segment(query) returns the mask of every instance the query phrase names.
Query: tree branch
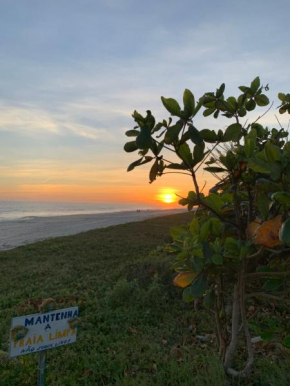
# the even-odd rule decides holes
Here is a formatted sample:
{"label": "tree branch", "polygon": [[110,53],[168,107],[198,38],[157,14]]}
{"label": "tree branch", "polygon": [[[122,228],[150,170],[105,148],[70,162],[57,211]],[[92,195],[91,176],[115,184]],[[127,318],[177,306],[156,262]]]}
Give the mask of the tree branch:
{"label": "tree branch", "polygon": [[290,304],[290,300],[284,299],[286,298],[281,297],[266,293],[261,292],[257,292],[255,293],[251,293],[246,295],[245,298],[247,299],[253,297],[261,297],[268,298],[274,300],[286,302],[286,304]]}
{"label": "tree branch", "polygon": [[290,271],[285,271],[283,272],[256,272],[250,273],[245,275],[245,277],[249,278],[254,277],[255,279],[255,277],[272,276],[286,276],[290,275]]}
{"label": "tree branch", "polygon": [[246,378],[249,374],[250,374],[252,366],[254,362],[254,353],[251,340],[251,336],[249,330],[247,321],[245,305],[245,286],[244,277],[243,275],[241,282],[241,317],[246,338],[248,353],[248,360],[246,365],[243,371],[242,372]]}
{"label": "tree branch", "polygon": [[224,364],[224,368],[225,368],[227,372],[229,368],[231,368],[234,356],[238,342],[239,324],[240,315],[239,296],[239,282],[238,282],[235,287],[234,294],[233,306],[232,315],[232,328],[231,341],[228,347],[226,352]]}
{"label": "tree branch", "polygon": [[206,156],[194,171],[195,174],[197,171],[209,156],[210,155],[211,155],[214,150],[219,144],[219,142],[217,142],[212,148]]}
{"label": "tree branch", "polygon": [[196,192],[198,203],[202,206],[213,212],[218,218],[224,222],[227,222],[238,228],[237,224],[234,222],[230,220],[224,218],[224,217],[211,207],[201,200],[199,188],[194,170],[191,170],[193,180]]}
{"label": "tree branch", "polygon": [[191,176],[191,174],[182,172],[164,172],[166,173],[162,173],[161,175],[170,174],[181,174],[189,176]]}
{"label": "tree branch", "polygon": [[248,259],[251,259],[260,255],[260,253],[265,249],[262,247],[260,247],[258,251],[252,254],[247,256]]}
{"label": "tree branch", "polygon": [[274,103],[273,101],[270,106],[266,111],[267,112],[265,112],[255,120],[252,124],[256,123],[256,122],[268,113],[272,107]]}

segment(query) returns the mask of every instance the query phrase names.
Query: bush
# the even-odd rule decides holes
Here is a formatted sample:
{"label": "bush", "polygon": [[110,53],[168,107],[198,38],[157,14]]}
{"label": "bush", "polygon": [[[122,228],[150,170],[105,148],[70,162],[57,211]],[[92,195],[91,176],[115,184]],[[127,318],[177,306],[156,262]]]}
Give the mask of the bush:
{"label": "bush", "polygon": [[[290,199],[290,144],[287,140],[288,133],[282,126],[270,129],[258,123],[261,116],[249,123],[245,116],[257,107],[264,107],[270,103],[266,93],[269,87],[261,85],[258,77],[248,86],[239,86],[241,93],[237,98],[224,96],[225,83],[214,92],[208,92],[196,102],[192,91],[185,89],[183,96],[183,110],[175,99],[161,97],[164,107],[177,120],[170,119],[157,123],[148,109],[146,117],[134,110],[133,117],[137,125],[125,134],[132,139],[123,146],[126,152],[138,151],[140,158],[128,166],[128,171],[147,163],[152,163],[149,174],[150,183],[168,172],[187,174],[193,183],[193,190],[179,200],[180,204],[194,211],[194,217],[190,224],[171,229],[172,244],[166,247],[167,251],[175,254],[178,260],[172,266],[178,273],[174,280],[174,284],[184,289],[183,298],[187,303],[200,298],[205,306],[215,317],[219,353],[227,373],[239,377],[249,377],[254,361],[254,353],[247,319],[246,306],[249,299],[266,299],[289,304],[290,285],[289,281],[290,265],[289,253],[290,239],[290,219],[289,215]],[[223,130],[199,129],[194,126],[193,119],[203,107],[203,117],[212,116],[216,119],[221,116],[234,121]],[[248,357],[244,369],[238,371],[233,368],[233,361],[238,345],[238,337],[243,330]],[[199,183],[197,173],[202,165],[204,170],[217,178],[217,182],[205,195]],[[279,114],[290,113],[290,94],[279,93]],[[290,335],[285,331],[280,331],[284,346],[290,347]],[[163,156],[162,151],[173,154],[173,160]],[[226,310],[232,309],[231,317]],[[276,331],[266,331],[271,334]]]}

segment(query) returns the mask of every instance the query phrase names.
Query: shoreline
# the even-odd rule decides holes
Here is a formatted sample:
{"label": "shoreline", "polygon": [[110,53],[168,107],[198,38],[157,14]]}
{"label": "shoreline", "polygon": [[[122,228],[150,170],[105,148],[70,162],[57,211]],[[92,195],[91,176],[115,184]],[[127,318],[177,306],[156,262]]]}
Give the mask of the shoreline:
{"label": "shoreline", "polygon": [[96,229],[132,222],[140,221],[155,217],[159,217],[173,214],[184,213],[183,209],[169,209],[167,210],[152,210],[128,211],[104,213],[92,214],[84,214],[57,216],[38,217],[17,219],[13,220],[5,220],[0,222],[0,251],[10,250],[17,247],[52,238],[72,235]]}

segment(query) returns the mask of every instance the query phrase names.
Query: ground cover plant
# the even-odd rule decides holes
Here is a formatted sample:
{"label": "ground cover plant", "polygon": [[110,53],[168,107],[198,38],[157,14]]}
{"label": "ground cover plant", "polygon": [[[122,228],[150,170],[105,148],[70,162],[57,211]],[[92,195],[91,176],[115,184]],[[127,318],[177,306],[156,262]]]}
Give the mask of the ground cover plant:
{"label": "ground cover plant", "polygon": [[[171,285],[175,274],[169,269],[173,257],[161,252],[161,247],[168,239],[170,226],[178,226],[191,221],[192,213],[171,216],[96,230],[72,236],[47,240],[0,253],[0,386],[15,386],[36,385],[37,358],[35,354],[21,357],[17,360],[8,360],[5,354],[8,348],[11,317],[38,312],[38,308],[44,298],[53,297],[60,308],[78,305],[80,309],[80,317],[77,343],[48,351],[47,356],[47,384],[54,386],[112,385],[165,386],[190,385],[205,386],[212,385],[213,379],[216,386],[233,385],[279,386],[288,384],[289,353],[277,343],[257,343],[257,349],[262,355],[258,359],[251,381],[233,381],[226,379],[215,350],[215,339],[211,332],[215,324],[211,316],[202,311],[194,312],[192,304],[180,302],[180,289]],[[271,316],[283,330],[287,322],[284,308],[261,302],[260,306],[251,311],[253,328],[261,322],[266,323]],[[198,336],[207,337],[206,341],[199,340]]]}
{"label": "ground cover plant", "polygon": [[[173,284],[183,288],[183,298],[187,303],[201,298],[205,308],[214,315],[218,350],[226,373],[239,378],[250,377],[254,361],[254,351],[247,308],[253,299],[268,299],[276,304],[289,305],[290,281],[290,218],[289,214],[290,200],[290,144],[287,130],[281,126],[278,119],[278,128],[268,128],[260,124],[261,115],[249,122],[247,115],[258,107],[265,107],[270,103],[267,96],[268,86],[262,86],[258,76],[247,86],[239,86],[240,95],[225,97],[225,83],[214,92],[207,92],[195,104],[195,97],[187,88],[183,95],[183,109],[174,98],[161,97],[162,103],[172,117],[157,124],[149,109],[145,117],[134,110],[133,117],[137,125],[125,134],[133,140],[126,143],[124,149],[128,152],[138,151],[140,157],[128,167],[128,171],[147,163],[152,163],[149,175],[150,183],[169,172],[187,174],[192,182],[193,190],[180,200],[180,204],[191,210],[195,208],[194,217],[190,224],[172,228],[171,233],[175,243],[167,247],[167,251],[177,254],[177,260],[173,267],[178,273]],[[276,322],[270,319],[267,327],[262,323],[256,326],[264,340],[271,339],[278,333],[285,348],[290,347],[290,329],[277,327]],[[211,116],[231,120],[224,131],[195,127],[194,120],[202,108],[204,118]],[[216,176],[217,182],[205,195],[196,174],[200,168]],[[279,93],[279,114],[290,113],[290,94]],[[243,337],[247,352],[244,366],[235,365],[235,357],[239,352],[238,361],[241,357],[238,346]]]}

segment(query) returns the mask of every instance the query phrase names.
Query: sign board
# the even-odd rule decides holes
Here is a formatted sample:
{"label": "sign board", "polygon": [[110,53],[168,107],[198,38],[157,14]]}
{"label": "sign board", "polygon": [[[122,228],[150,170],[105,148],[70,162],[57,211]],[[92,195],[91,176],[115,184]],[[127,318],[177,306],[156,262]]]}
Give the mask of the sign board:
{"label": "sign board", "polygon": [[51,311],[46,313],[42,313],[18,317],[12,319],[9,356],[10,358],[33,353],[49,349],[58,347],[76,342],[77,330],[75,321],[78,316],[78,306],[64,309]]}

